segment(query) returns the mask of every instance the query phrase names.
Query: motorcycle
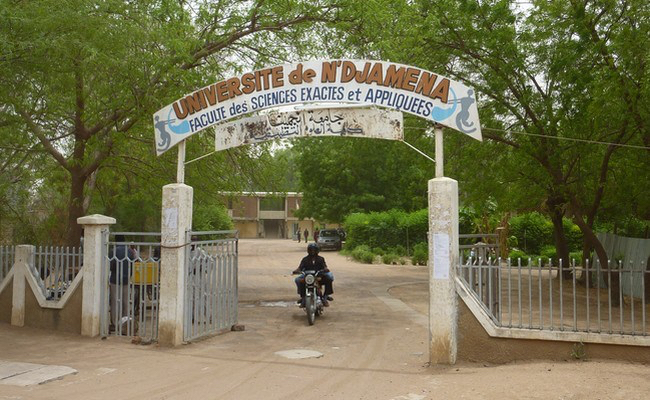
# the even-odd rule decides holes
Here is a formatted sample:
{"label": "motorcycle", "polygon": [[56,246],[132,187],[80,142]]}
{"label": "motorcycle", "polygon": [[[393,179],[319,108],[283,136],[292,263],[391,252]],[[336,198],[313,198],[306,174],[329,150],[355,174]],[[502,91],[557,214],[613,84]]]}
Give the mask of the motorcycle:
{"label": "motorcycle", "polygon": [[315,317],[323,314],[324,310],[322,299],[322,294],[320,281],[321,281],[320,275],[322,271],[312,271],[308,270],[303,272],[304,280],[306,289],[304,310],[306,312],[309,325],[313,325],[315,321]]}

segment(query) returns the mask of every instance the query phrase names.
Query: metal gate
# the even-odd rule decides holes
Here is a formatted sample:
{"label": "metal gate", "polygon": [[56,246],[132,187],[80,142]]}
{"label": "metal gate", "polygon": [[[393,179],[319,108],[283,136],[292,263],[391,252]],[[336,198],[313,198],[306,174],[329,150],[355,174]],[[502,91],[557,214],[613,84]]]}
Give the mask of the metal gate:
{"label": "metal gate", "polygon": [[100,305],[101,309],[100,334],[105,337],[109,335],[122,336],[138,336],[146,341],[156,341],[158,336],[158,323],[160,276],[160,233],[112,232],[105,231],[103,238],[103,253],[102,274],[103,280],[101,300]]}
{"label": "metal gate", "polygon": [[238,231],[213,231],[209,232],[188,232],[187,242],[191,244],[186,253],[185,285],[184,340],[188,341],[229,329],[237,322],[238,288]]}

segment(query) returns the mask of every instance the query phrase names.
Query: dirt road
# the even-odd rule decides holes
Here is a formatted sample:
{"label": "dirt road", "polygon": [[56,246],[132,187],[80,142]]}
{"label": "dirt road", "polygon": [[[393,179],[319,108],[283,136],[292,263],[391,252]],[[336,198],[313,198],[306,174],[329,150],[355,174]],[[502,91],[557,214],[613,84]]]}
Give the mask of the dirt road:
{"label": "dirt road", "polygon": [[[427,281],[426,267],[371,265],[356,264],[335,253],[323,253],[335,276],[335,300],[314,326],[308,326],[304,312],[291,304],[296,298],[291,272],[305,252],[305,245],[285,240],[241,240],[240,245],[240,296],[239,321],[246,326],[245,332],[232,332],[173,349],[138,345],[116,338],[98,340],[0,324],[0,360],[65,365],[77,369],[78,374],[42,385],[29,387],[0,386],[0,399],[355,399],[523,399],[647,399],[650,392],[650,367],[646,365],[591,361],[569,361],[560,363],[534,362],[495,366],[462,363],[451,367],[428,367],[427,363],[426,294],[413,283]],[[289,359],[275,353],[298,348],[323,353],[319,358]],[[403,294],[405,304],[389,294],[388,289],[397,286],[401,288],[390,292]]]}

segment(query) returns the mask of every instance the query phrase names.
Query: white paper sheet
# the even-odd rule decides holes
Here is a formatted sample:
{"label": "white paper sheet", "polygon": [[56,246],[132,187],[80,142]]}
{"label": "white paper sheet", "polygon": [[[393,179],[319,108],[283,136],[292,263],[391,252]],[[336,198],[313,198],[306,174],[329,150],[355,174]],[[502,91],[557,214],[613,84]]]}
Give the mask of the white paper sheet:
{"label": "white paper sheet", "polygon": [[449,235],[442,233],[433,234],[433,279],[449,279],[450,262],[449,255]]}
{"label": "white paper sheet", "polygon": [[178,209],[176,208],[165,208],[164,211],[164,225],[169,229],[173,230],[177,228],[178,224]]}

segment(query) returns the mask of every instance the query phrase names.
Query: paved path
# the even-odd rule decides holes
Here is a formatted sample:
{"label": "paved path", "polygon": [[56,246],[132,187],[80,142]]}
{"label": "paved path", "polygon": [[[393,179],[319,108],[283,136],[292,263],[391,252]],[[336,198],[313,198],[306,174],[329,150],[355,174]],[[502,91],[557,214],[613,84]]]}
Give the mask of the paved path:
{"label": "paved path", "polygon": [[43,384],[54,380],[61,379],[66,375],[75,374],[77,371],[69,367],[54,365],[47,365],[27,363],[4,361],[0,360],[0,385],[28,386],[31,385]]}

